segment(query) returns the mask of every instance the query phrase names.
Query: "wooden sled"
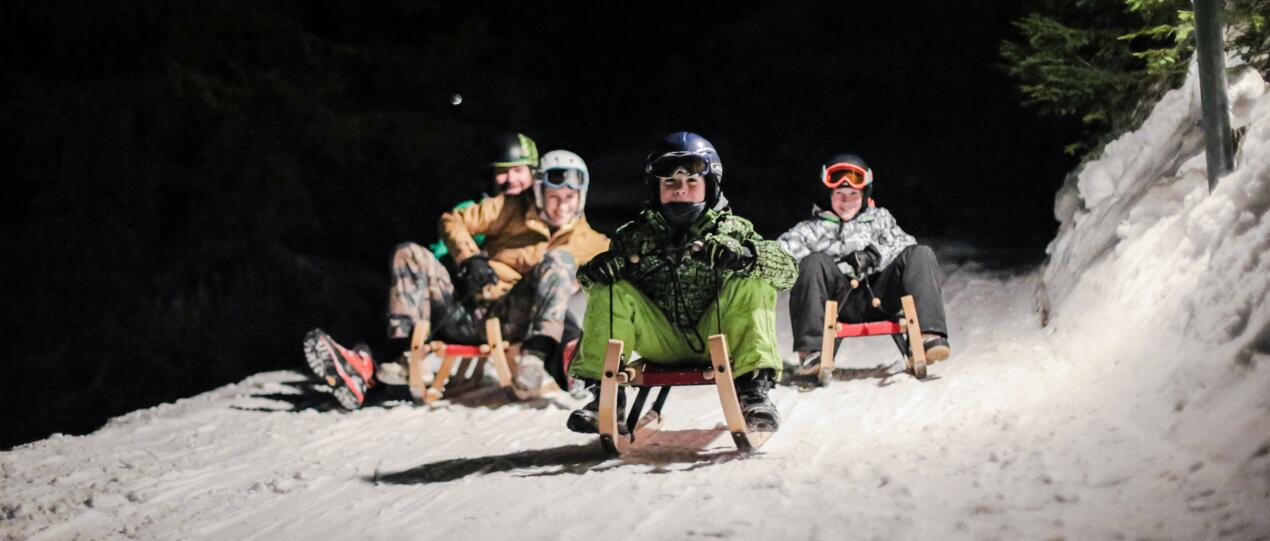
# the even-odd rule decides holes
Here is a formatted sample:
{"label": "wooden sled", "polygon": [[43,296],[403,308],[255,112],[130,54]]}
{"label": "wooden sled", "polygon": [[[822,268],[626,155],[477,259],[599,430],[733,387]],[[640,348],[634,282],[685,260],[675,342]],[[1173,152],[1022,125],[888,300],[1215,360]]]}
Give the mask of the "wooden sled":
{"label": "wooden sled", "polygon": [[[452,395],[474,388],[481,381],[486,363],[494,365],[499,385],[513,400],[528,400],[555,389],[555,383],[549,380],[540,389],[522,390],[512,384],[518,367],[513,360],[518,357],[519,345],[503,341],[498,318],[491,318],[486,321],[486,343],[477,345],[448,344],[442,341],[424,342],[428,331],[426,325],[416,325],[411,342],[411,350],[408,357],[409,370],[408,383],[411,395],[415,402],[430,405],[448,395]],[[442,363],[434,374],[430,385],[425,386],[423,375],[428,368],[424,360],[428,353],[434,353],[442,358]]]}
{"label": "wooden sled", "polygon": [[927,375],[927,362],[914,300],[910,294],[900,298],[904,314],[896,321],[882,321],[859,323],[842,323],[837,321],[838,309],[838,301],[832,300],[826,301],[821,361],[818,373],[818,380],[821,386],[826,386],[831,382],[834,368],[835,346],[835,339],[866,336],[903,335],[907,343],[907,350],[906,371],[919,379],[925,379]]}
{"label": "wooden sled", "polygon": [[[717,333],[708,338],[711,366],[691,369],[668,369],[647,363],[640,363],[624,367],[623,342],[619,340],[609,340],[606,352],[604,370],[600,384],[600,398],[598,424],[601,444],[606,451],[616,455],[627,452],[641,444],[660,428],[662,419],[661,410],[672,386],[713,385],[717,388],[727,428],[739,450],[747,452],[758,448],[768,440],[773,433],[749,431],[743,416],[733,378],[733,374],[725,336]],[[620,432],[617,410],[618,393],[623,392],[619,385],[637,387],[639,391],[629,410],[625,423],[626,435]],[[641,415],[644,404],[653,387],[660,387],[657,396],[648,412]]]}

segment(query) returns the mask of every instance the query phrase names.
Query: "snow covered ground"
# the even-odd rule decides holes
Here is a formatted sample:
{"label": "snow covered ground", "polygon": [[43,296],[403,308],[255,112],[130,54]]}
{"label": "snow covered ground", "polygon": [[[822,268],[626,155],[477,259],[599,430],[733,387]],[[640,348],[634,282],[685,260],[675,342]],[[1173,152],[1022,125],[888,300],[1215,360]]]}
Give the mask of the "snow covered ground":
{"label": "snow covered ground", "polygon": [[839,376],[831,388],[806,391],[783,385],[773,395],[784,419],[781,430],[755,455],[738,454],[720,427],[722,420],[712,388],[676,389],[667,405],[667,428],[637,455],[612,460],[602,455],[594,438],[567,432],[563,422],[575,402],[563,394],[531,404],[509,404],[497,393],[485,391],[432,410],[393,399],[356,412],[339,412],[297,372],[264,373],[202,395],[122,416],[88,437],[56,436],[0,454],[0,533],[9,538],[334,538],[604,539],[1266,539],[1270,537],[1270,262],[1270,95],[1254,73],[1231,81],[1236,126],[1245,126],[1238,170],[1206,197],[1202,150],[1193,140],[1199,102],[1192,83],[1166,97],[1142,129],[1109,146],[1103,158],[1086,164],[1059,196],[1056,210],[1063,225],[1045,268],[1001,271],[971,263],[946,265],[945,293],[955,354],[922,383],[900,373],[894,346],[885,338],[849,340],[838,358]]}

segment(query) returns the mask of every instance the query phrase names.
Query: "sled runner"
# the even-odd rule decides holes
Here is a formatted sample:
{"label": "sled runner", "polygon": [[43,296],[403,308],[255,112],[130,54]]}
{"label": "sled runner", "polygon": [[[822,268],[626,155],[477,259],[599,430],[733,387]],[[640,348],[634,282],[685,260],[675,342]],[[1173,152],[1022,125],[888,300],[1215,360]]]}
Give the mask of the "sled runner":
{"label": "sled runner", "polygon": [[[660,428],[662,419],[661,411],[671,387],[691,385],[713,385],[717,388],[728,431],[739,449],[748,452],[764,444],[772,433],[750,431],[743,416],[733,378],[733,374],[725,336],[717,333],[708,339],[711,362],[710,366],[686,369],[669,369],[647,363],[637,363],[624,368],[623,341],[609,340],[606,352],[604,370],[600,383],[600,397],[598,423],[601,444],[608,452],[619,455],[641,444]],[[617,408],[618,394],[624,392],[621,385],[639,388],[625,421],[618,418]],[[648,412],[641,415],[645,401],[654,387],[659,387],[658,394]]]}
{"label": "sled runner", "polygon": [[[525,400],[536,397],[555,388],[555,383],[549,380],[541,388],[529,390],[519,389],[512,383],[516,375],[517,365],[512,359],[517,359],[520,345],[503,341],[500,323],[496,317],[485,321],[487,343],[476,345],[447,344],[441,341],[425,342],[428,330],[426,325],[419,325],[414,328],[408,360],[409,368],[408,384],[412,398],[418,403],[432,404],[447,395],[463,391],[478,385],[482,377],[486,363],[494,365],[499,385],[514,400]],[[424,360],[428,353],[434,353],[442,358],[442,363],[433,376],[431,384],[425,386],[423,374],[428,369]]]}
{"label": "sled runner", "polygon": [[[826,302],[821,360],[818,376],[820,386],[826,386],[831,382],[834,368],[835,338],[890,335],[896,338],[896,343],[907,358],[905,370],[919,379],[925,379],[927,375],[927,363],[915,303],[911,294],[901,298],[902,314],[897,321],[882,321],[859,323],[842,323],[837,321],[838,311],[838,303],[834,299]],[[893,335],[905,335],[900,338]]]}

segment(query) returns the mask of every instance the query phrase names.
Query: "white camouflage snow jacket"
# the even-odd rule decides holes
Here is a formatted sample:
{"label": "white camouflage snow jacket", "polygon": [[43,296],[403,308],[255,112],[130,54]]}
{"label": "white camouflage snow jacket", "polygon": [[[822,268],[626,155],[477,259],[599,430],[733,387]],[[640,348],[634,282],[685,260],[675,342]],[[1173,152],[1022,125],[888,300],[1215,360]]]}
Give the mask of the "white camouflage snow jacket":
{"label": "white camouflage snow jacket", "polygon": [[867,207],[851,220],[844,223],[835,213],[813,207],[813,217],[797,224],[777,239],[778,244],[799,262],[807,255],[818,252],[827,254],[836,261],[839,269],[849,275],[854,272],[844,259],[849,254],[872,245],[881,254],[879,269],[887,267],[905,248],[916,244],[915,238],[903,231],[888,211],[878,207]]}

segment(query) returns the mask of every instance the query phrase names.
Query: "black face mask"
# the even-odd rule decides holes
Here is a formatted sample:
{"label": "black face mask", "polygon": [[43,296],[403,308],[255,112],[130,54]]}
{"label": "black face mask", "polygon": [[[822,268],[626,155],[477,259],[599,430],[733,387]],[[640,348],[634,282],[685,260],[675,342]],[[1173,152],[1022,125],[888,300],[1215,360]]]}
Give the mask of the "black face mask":
{"label": "black face mask", "polygon": [[705,202],[694,203],[684,202],[670,202],[662,205],[660,211],[663,216],[673,225],[677,227],[682,227],[691,224],[705,209]]}

